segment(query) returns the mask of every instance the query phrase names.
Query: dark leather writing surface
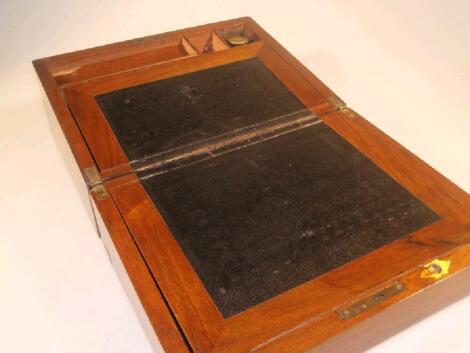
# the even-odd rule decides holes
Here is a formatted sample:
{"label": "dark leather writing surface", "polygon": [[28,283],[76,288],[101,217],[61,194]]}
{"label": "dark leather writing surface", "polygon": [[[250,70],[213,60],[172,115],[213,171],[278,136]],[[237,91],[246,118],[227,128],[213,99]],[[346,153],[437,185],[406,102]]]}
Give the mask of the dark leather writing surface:
{"label": "dark leather writing surface", "polygon": [[179,147],[209,139],[242,128],[267,121],[274,118],[305,110],[305,106],[256,58],[254,58],[192,73],[148,83],[99,95],[96,99],[119,142],[130,161],[134,161]]}
{"label": "dark leather writing surface", "polygon": [[140,174],[144,187],[163,216],[178,242],[224,317],[229,317],[351,261],[438,220],[438,216],[327,126],[320,123],[253,145],[155,176]]}

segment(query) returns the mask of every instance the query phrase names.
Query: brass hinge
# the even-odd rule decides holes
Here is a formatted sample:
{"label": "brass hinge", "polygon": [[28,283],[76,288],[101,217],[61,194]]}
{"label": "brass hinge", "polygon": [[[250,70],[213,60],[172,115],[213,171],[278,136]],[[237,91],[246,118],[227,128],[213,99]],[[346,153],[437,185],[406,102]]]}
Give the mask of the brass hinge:
{"label": "brass hinge", "polygon": [[95,194],[98,200],[101,200],[109,196],[108,192],[103,184],[100,174],[96,168],[97,167],[91,167],[89,168],[84,168],[83,173],[85,177],[86,181],[91,193]]}
{"label": "brass hinge", "polygon": [[347,104],[343,101],[337,96],[329,96],[328,101],[336,107],[337,111],[339,111],[351,118],[355,118],[357,117],[357,113],[356,113],[346,105]]}
{"label": "brass hinge", "polygon": [[101,177],[96,167],[88,167],[90,168],[85,168],[84,167],[83,172],[87,185],[91,188],[95,185],[103,183],[102,182]]}
{"label": "brass hinge", "polygon": [[104,185],[102,184],[97,184],[90,189],[90,192],[94,193],[96,196],[97,200],[102,200],[108,197],[109,195]]}
{"label": "brass hinge", "polygon": [[335,95],[328,97],[328,101],[335,106],[338,110],[346,109],[347,106],[346,103],[337,96]]}

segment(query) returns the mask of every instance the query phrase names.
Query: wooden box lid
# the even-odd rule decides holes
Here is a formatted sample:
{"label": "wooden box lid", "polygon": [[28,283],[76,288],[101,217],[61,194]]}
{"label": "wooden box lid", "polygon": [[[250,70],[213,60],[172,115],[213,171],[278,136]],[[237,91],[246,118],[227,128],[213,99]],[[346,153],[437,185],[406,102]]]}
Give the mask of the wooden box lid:
{"label": "wooden box lid", "polygon": [[[209,144],[226,139],[228,135],[252,133],[279,120],[290,123],[294,120],[334,110],[343,103],[314,76],[306,71],[298,61],[287,55],[276,42],[263,35],[259,27],[246,21],[225,24],[165,35],[150,51],[111,60],[101,61],[75,69],[70,73],[57,76],[58,82],[64,82],[63,93],[103,179],[115,177],[131,171],[136,171],[185,154],[200,153]],[[246,38],[247,43],[242,45],[229,44],[233,37]],[[144,64],[141,60],[142,55],[149,61]]]}

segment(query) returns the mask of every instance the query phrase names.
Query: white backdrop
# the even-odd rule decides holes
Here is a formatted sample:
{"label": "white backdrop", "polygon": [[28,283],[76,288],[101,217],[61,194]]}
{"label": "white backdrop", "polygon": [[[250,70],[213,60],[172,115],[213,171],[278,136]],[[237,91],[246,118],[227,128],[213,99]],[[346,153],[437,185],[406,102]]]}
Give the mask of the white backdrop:
{"label": "white backdrop", "polygon": [[[0,6],[0,351],[6,353],[150,353],[149,346],[108,261],[106,254],[82,205],[49,131],[40,89],[30,62],[36,58],[244,15],[250,15],[305,64],[353,108],[467,191],[470,191],[470,25],[470,1],[306,1],[270,2],[237,0],[232,2],[202,1],[37,1],[1,0]],[[370,353],[400,352],[404,353],[437,352],[468,353],[470,345],[470,298],[466,298],[372,349]]]}

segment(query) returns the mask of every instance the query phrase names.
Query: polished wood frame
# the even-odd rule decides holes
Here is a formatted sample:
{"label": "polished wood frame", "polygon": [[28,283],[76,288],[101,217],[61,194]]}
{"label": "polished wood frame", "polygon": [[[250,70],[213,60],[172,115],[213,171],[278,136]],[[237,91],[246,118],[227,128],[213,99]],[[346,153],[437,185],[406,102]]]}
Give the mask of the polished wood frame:
{"label": "polished wood frame", "polygon": [[[367,336],[367,323],[379,315],[399,320],[392,314],[406,308],[425,314],[434,311],[432,300],[423,300],[423,307],[405,305],[415,298],[426,298],[426,288],[439,288],[448,303],[457,284],[446,286],[453,276],[460,276],[470,264],[470,196],[343,104],[335,95],[251,19],[243,18],[39,60],[34,64],[80,169],[95,167],[103,179],[115,178],[100,184],[107,192],[105,196],[95,188],[91,188],[91,195],[111,239],[107,246],[116,248],[114,260],[124,268],[144,310],[142,321],[148,321],[167,352],[301,352],[309,349],[313,352],[344,352],[344,333],[355,332],[356,346],[363,350],[378,339]],[[94,95],[133,85],[242,59],[257,56],[321,119],[440,216],[441,220],[354,261],[227,319],[222,317],[157,210],[130,167],[128,161],[93,99]],[[337,311],[398,281],[405,285],[404,291],[350,320],[342,320]],[[207,36],[240,26],[256,39],[252,44],[242,47],[204,53],[202,49]],[[422,279],[420,275],[424,265],[436,258],[452,260],[451,274],[439,280]],[[189,54],[178,60],[174,60],[174,48],[189,44],[180,42],[183,37],[190,43]],[[172,52],[155,56],[160,48],[169,46]],[[98,125],[99,135],[92,131],[91,124]],[[379,332],[380,337],[386,337],[390,332]]]}

